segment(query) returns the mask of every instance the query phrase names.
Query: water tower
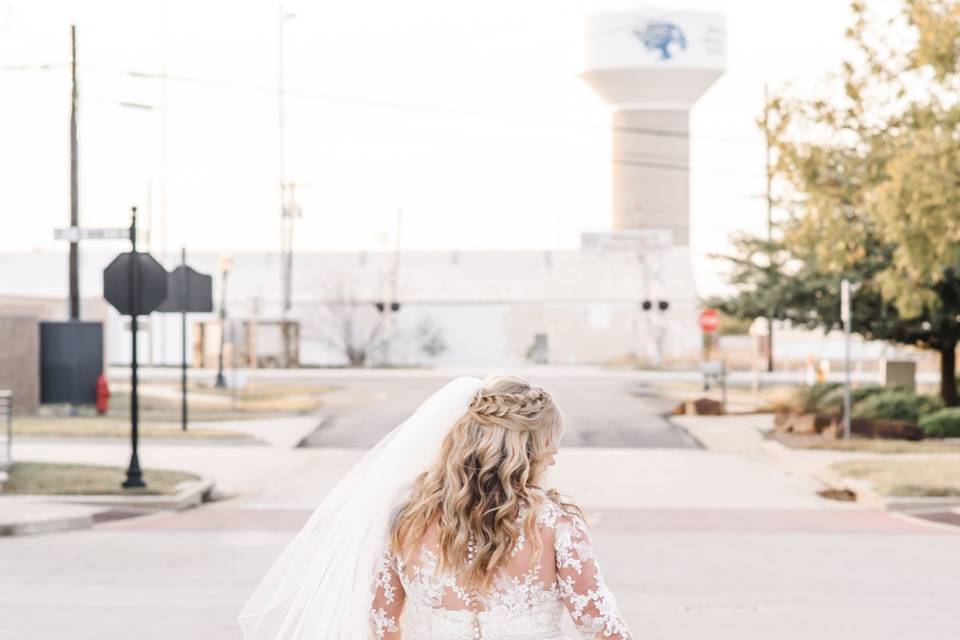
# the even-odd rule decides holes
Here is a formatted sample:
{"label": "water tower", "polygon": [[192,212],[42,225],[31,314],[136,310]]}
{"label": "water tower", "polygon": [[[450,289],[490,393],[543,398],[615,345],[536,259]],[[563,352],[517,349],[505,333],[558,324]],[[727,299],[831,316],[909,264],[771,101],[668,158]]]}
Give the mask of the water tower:
{"label": "water tower", "polygon": [[581,77],[613,108],[613,229],[620,232],[668,234],[673,245],[689,245],[689,111],[697,99],[722,75],[725,64],[725,18],[716,14],[667,11],[646,8],[632,11],[588,15],[586,19],[585,63]]}

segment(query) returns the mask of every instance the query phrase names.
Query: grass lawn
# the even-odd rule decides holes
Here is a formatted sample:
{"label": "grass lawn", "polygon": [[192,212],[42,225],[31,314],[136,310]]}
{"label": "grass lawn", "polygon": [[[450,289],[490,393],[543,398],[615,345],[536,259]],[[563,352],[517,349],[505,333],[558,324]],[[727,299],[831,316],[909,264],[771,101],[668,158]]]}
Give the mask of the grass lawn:
{"label": "grass lawn", "polygon": [[[322,396],[334,388],[324,385],[284,383],[261,383],[250,389],[223,389],[194,383],[188,386],[188,401],[192,415],[196,420],[223,419],[241,419],[246,417],[311,412],[323,406]],[[175,419],[180,415],[180,383],[150,383],[140,385],[140,412],[144,417],[155,416],[161,419]],[[120,412],[128,414],[130,401],[129,385],[123,382],[110,397],[110,413]]]}
{"label": "grass lawn", "polygon": [[[13,421],[13,436],[89,437],[130,437],[130,422],[128,416],[75,416],[71,417],[45,416],[16,416]],[[139,425],[140,436],[146,438],[175,438],[179,439],[210,438],[220,439],[241,438],[250,438],[246,433],[206,428],[191,424],[186,432],[182,431],[179,422],[155,422],[142,419]]]}
{"label": "grass lawn", "polygon": [[182,482],[199,479],[195,475],[181,472],[158,470],[144,470],[144,479],[147,484],[146,489],[123,489],[120,484],[126,479],[126,470],[118,467],[88,465],[19,462],[13,464],[8,472],[9,477],[0,490],[1,495],[41,494],[46,495],[133,495],[166,495],[175,493],[175,486]]}
{"label": "grass lawn", "polygon": [[[178,383],[149,383],[142,386],[139,400],[141,437],[148,438],[191,439],[198,438],[226,439],[237,438],[251,438],[247,433],[203,427],[203,423],[208,421],[257,419],[310,413],[323,405],[322,396],[333,387],[311,384],[264,383],[252,389],[219,389],[191,383],[188,393],[190,427],[186,433],[182,431],[179,424],[181,408]],[[89,437],[129,437],[130,392],[121,386],[111,394],[109,412],[102,416],[95,413],[93,407],[85,406],[76,408],[78,415],[67,416],[63,407],[55,408],[43,415],[17,416],[13,422],[14,436]]]}
{"label": "grass lawn", "polygon": [[895,497],[940,496],[960,496],[960,457],[948,458],[897,460],[855,460],[833,464],[830,468],[844,476],[871,481],[881,495]]}
{"label": "grass lawn", "polygon": [[816,435],[777,433],[770,433],[769,437],[791,448],[849,451],[859,451],[875,453],[960,453],[960,439],[950,439],[940,440],[936,439],[913,441],[890,439],[874,439],[855,437],[848,440],[841,439],[835,440]]}

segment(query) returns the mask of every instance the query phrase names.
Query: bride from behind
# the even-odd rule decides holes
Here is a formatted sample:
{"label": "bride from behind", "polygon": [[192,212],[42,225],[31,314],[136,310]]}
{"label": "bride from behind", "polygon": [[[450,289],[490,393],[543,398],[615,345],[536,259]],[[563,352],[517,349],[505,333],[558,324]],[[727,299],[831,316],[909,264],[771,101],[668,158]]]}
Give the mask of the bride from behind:
{"label": "bride from behind", "polygon": [[583,638],[625,640],[632,638],[619,614],[615,598],[602,579],[587,525],[580,510],[541,486],[547,467],[553,464],[563,427],[562,413],[546,391],[513,376],[489,376],[471,396],[465,412],[450,428],[432,465],[415,479],[409,496],[391,520],[388,540],[375,567],[369,621],[374,636],[381,640],[565,640],[559,626],[565,609]]}
{"label": "bride from behind", "polygon": [[562,413],[546,391],[514,376],[494,376],[484,379],[457,377],[438,390],[372,448],[332,489],[277,558],[243,606],[238,618],[245,640],[565,640],[559,625],[566,610],[583,638],[617,640],[631,638],[597,564],[587,524],[578,509],[542,487],[545,470],[553,463],[563,426]]}

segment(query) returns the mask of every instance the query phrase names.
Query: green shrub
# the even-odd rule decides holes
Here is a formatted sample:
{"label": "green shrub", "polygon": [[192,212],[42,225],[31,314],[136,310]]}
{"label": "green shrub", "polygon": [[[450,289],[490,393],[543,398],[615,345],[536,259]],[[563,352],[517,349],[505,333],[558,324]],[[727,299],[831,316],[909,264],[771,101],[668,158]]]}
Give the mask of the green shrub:
{"label": "green shrub", "polygon": [[793,391],[789,403],[791,410],[798,413],[809,413],[818,411],[822,398],[839,387],[838,383],[830,382],[828,383],[817,383],[813,385],[807,385],[796,387]]}
{"label": "green shrub", "polygon": [[[844,390],[842,386],[839,386],[822,397],[819,404],[819,412],[824,414],[841,416],[843,414],[844,398]],[[889,390],[888,388],[876,385],[870,385],[851,389],[851,405],[854,406],[872,395]]]}
{"label": "green shrub", "polygon": [[919,395],[910,390],[902,389],[890,389],[880,392],[875,392],[854,405],[852,415],[856,418],[902,420],[916,423],[920,417],[934,412],[942,408],[943,404],[939,397],[927,395]]}
{"label": "green shrub", "polygon": [[960,407],[951,407],[941,409],[920,418],[919,425],[923,431],[926,438],[935,438],[960,437]]}

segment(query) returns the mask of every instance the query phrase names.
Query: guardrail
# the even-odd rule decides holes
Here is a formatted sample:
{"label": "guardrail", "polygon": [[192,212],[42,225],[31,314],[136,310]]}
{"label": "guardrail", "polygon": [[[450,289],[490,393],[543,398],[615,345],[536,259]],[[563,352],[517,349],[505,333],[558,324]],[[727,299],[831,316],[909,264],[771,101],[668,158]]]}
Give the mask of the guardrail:
{"label": "guardrail", "polygon": [[12,441],[13,437],[12,428],[13,394],[11,390],[0,390],[0,472],[12,465]]}

